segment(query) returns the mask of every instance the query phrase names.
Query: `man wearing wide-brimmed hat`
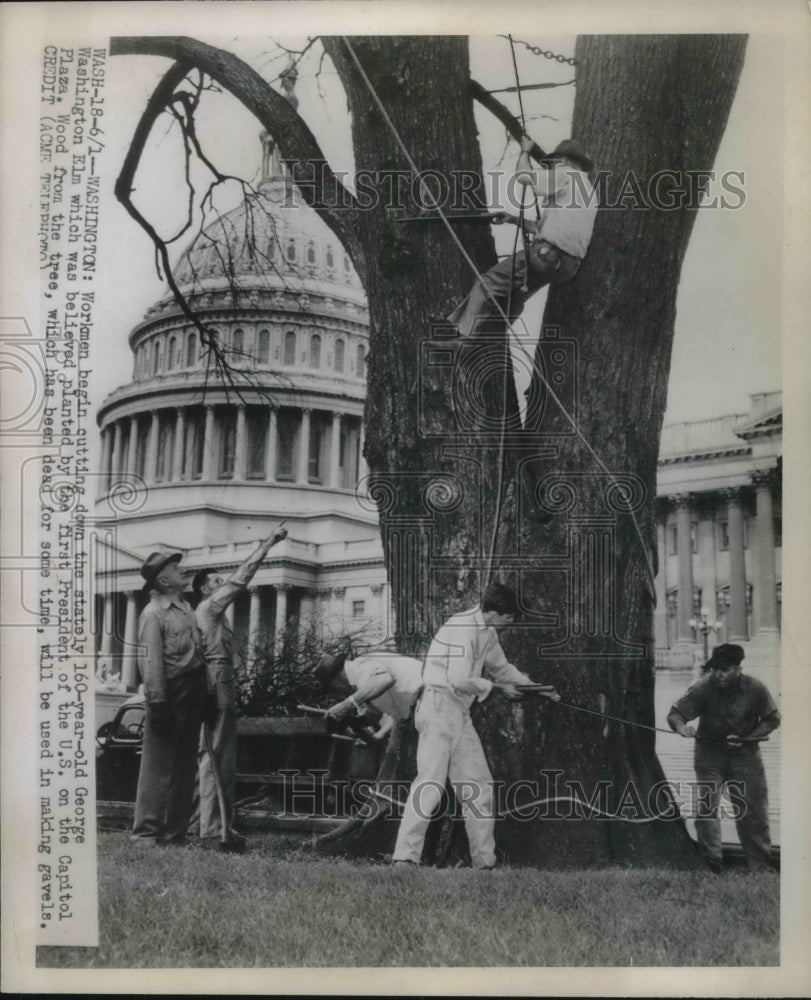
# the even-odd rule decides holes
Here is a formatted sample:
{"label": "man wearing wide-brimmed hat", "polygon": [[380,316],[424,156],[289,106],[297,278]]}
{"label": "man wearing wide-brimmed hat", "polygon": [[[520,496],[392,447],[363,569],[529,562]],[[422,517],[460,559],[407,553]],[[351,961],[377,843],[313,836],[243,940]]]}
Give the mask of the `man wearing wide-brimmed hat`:
{"label": "man wearing wide-brimmed hat", "polygon": [[[515,179],[519,184],[535,191],[540,218],[536,219],[534,209],[522,225],[531,240],[528,254],[523,251],[502,260],[478,279],[468,296],[448,317],[448,321],[458,327],[462,340],[482,331],[482,321],[508,314],[511,321],[519,316],[527,299],[546,284],[566,284],[576,276],[590,244],[597,210],[597,194],[588,176],[595,166],[580,144],[572,139],[563,140],[546,158],[540,171],[533,169],[528,155],[536,144],[528,137],[523,138]],[[518,224],[519,219],[507,213],[498,213],[494,221]]]}
{"label": "man wearing wide-brimmed hat", "polygon": [[[698,785],[696,833],[708,867],[717,873],[722,870],[721,826],[718,814],[722,787],[728,782],[734,786],[734,803],[738,810],[736,828],[750,868],[772,868],[766,780],[758,742],[780,725],[780,715],[768,689],[758,680],[742,673],[743,647],[725,643],[716,647],[704,668],[702,677],[673,705],[668,716],[669,726],[684,737],[695,739],[694,763]],[[687,723],[698,717],[700,721],[697,729]]]}
{"label": "man wearing wide-brimmed hat", "polygon": [[143,748],[137,791],[132,839],[146,845],[183,844],[191,815],[197,768],[197,750],[201,724],[204,718],[207,692],[202,638],[193,610],[183,597],[186,576],[179,566],[181,553],[152,552],[141,567],[145,590],[153,593],[139,620],[139,663],[145,690],[146,708]]}

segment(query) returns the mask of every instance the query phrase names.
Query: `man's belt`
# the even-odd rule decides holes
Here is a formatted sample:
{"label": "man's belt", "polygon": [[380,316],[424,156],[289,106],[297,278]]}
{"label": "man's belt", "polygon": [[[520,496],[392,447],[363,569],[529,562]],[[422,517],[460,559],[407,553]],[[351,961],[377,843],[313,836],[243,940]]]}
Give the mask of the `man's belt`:
{"label": "man's belt", "polygon": [[578,256],[568,253],[558,246],[541,237],[537,237],[533,240],[532,247],[540,247],[542,253],[544,247],[548,247],[560,256],[578,264],[582,264],[582,258]]}

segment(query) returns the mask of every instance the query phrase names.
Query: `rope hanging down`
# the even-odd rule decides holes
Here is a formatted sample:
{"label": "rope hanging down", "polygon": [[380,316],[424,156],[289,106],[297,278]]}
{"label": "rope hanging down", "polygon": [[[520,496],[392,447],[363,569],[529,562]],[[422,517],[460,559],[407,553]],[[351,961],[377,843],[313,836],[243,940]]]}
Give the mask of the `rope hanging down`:
{"label": "rope hanging down", "polygon": [[[506,364],[503,374],[503,388],[501,410],[497,474],[497,491],[490,550],[488,556],[485,580],[485,587],[490,583],[495,556],[503,502],[504,480],[504,457],[506,434],[507,406],[507,381],[508,367]],[[511,257],[511,271],[506,313],[509,317],[512,312],[512,300],[515,283],[518,238],[522,237],[525,261],[524,281],[522,291],[526,292],[529,261],[529,238],[524,226],[524,198],[527,186],[523,186],[518,219]],[[511,36],[509,36],[520,110],[522,129],[526,135],[526,124],[515,52]],[[541,218],[536,194],[535,207],[537,217]],[[509,338],[506,345],[509,351]]]}
{"label": "rope hanging down", "polygon": [[[345,36],[341,36],[346,47],[377,108],[409,165],[415,177],[420,183],[421,194],[435,210],[468,266],[480,282],[482,277],[475,264],[457,236],[437,200],[432,194],[419,170],[361,64],[349,39]],[[579,426],[542,372],[536,368],[534,360],[525,347],[516,339],[516,344],[526,357],[546,389],[550,399],[556,404],[561,414],[568,422],[576,435],[602,472],[608,476],[621,493],[623,488],[614,474],[608,469],[582,432]],[[641,545],[643,557],[648,573],[649,594],[655,603],[655,574],[650,554],[634,511],[629,507],[628,511]],[[508,330],[511,324],[498,302],[482,281],[482,286],[490,297],[497,312],[504,321]]]}

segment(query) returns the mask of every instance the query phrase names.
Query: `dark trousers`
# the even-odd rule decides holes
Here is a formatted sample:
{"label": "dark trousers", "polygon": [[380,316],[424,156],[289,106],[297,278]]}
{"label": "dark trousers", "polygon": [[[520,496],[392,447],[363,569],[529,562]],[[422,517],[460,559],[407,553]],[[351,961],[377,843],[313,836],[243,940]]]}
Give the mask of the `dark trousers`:
{"label": "dark trousers", "polygon": [[164,734],[155,732],[152,727],[150,705],[146,707],[143,748],[136,798],[133,838],[169,842],[183,840],[191,817],[197,770],[197,748],[206,702],[206,682],[204,670],[200,669],[166,681],[167,698],[174,721],[171,730]]}
{"label": "dark trousers", "polygon": [[[504,259],[482,275],[481,280],[476,282],[468,296],[448,317],[448,321],[458,327],[462,340],[482,331],[482,322],[500,316],[499,307],[506,315],[509,307],[509,320],[513,320],[520,315],[528,298],[546,284],[563,284],[572,280],[579,270],[581,261],[543,240],[535,240],[530,246],[528,269],[524,251]],[[520,290],[526,279],[527,292]],[[498,305],[492,301],[493,297],[497,300]]]}
{"label": "dark trousers", "polygon": [[726,782],[736,782],[737,788],[730,790],[730,798],[739,814],[736,818],[736,826],[749,868],[771,868],[771,845],[768,818],[767,786],[760,750],[756,745],[745,745],[736,750],[719,746],[696,744],[694,763],[699,788],[696,833],[707,859],[720,861],[722,856],[721,825],[718,815],[721,792]]}

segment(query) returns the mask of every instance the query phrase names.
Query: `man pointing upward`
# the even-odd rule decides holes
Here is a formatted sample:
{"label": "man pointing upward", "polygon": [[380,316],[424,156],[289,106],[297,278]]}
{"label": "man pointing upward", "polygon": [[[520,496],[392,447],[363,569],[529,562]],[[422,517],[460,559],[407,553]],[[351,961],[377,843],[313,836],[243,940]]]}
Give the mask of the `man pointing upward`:
{"label": "man pointing upward", "polygon": [[203,637],[204,650],[208,667],[208,691],[216,697],[216,715],[213,726],[212,743],[217,766],[222,780],[227,816],[220,818],[212,763],[207,752],[202,752],[199,765],[200,805],[200,839],[219,837],[221,830],[220,824],[224,822],[228,840],[232,845],[244,847],[244,840],[232,830],[236,777],[237,744],[236,735],[236,677],[233,633],[226,617],[227,610],[252,579],[271,547],[288,536],[281,524],[265,540],[260,542],[228,579],[212,569],[200,569],[193,578],[193,591],[200,602],[196,610],[196,618]]}

